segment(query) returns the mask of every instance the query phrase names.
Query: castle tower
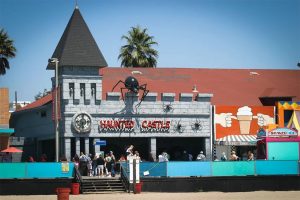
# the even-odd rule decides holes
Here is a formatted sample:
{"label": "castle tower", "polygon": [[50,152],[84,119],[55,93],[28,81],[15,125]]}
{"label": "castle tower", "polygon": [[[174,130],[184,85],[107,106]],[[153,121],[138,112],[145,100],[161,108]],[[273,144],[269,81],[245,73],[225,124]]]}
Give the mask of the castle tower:
{"label": "castle tower", "polygon": [[[68,127],[77,127],[70,124],[74,122],[74,118],[76,114],[81,114],[87,111],[91,111],[94,106],[99,105],[102,98],[102,78],[99,74],[99,69],[108,66],[90,31],[81,14],[77,6],[76,7],[55,50],[52,57],[58,59],[58,83],[60,87],[60,113],[61,117],[59,129],[60,141],[60,156],[65,156],[69,159],[75,155],[70,155],[71,150],[71,142],[76,144],[76,152],[72,152],[72,154],[78,153],[81,151],[89,153],[88,147],[90,142],[88,137],[84,137],[80,132],[83,130],[70,131]],[[47,70],[55,70],[55,63],[48,63]],[[80,149],[80,143],[84,143],[85,149]],[[55,79],[53,76],[52,81],[53,89],[55,86]]]}

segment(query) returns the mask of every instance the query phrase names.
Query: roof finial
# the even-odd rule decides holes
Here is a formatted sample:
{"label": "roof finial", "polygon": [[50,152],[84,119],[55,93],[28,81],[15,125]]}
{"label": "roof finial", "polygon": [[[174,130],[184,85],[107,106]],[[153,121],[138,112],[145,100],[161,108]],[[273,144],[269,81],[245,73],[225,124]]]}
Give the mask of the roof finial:
{"label": "roof finial", "polygon": [[75,4],[75,9],[79,9],[77,0],[75,0],[76,6]]}

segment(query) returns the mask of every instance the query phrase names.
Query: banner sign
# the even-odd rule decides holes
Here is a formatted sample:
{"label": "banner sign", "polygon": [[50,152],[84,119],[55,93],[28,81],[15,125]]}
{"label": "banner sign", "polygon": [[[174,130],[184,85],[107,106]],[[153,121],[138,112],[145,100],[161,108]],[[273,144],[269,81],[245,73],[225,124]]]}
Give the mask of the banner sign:
{"label": "banner sign", "polygon": [[171,122],[167,120],[168,121],[156,120],[143,120],[140,124],[136,124],[135,121],[131,120],[100,120],[99,123],[99,131],[102,132],[133,132],[136,126],[139,127],[141,132],[169,132],[171,126]]}
{"label": "banner sign", "polygon": [[128,132],[132,132],[134,129],[134,125],[135,125],[134,121],[130,120],[100,120],[99,124],[99,128],[100,132],[110,132],[108,131],[115,132],[121,131]]}
{"label": "banner sign", "polygon": [[287,128],[278,128],[268,131],[268,137],[296,137],[298,136],[298,132],[295,130]]}

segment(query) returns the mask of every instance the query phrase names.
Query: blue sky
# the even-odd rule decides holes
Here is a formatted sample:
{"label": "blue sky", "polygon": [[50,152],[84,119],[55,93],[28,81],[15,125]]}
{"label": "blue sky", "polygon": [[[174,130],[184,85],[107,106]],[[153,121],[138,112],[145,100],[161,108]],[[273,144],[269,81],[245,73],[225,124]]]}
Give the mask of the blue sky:
{"label": "blue sky", "polygon": [[[125,45],[121,38],[133,26],[139,25],[144,28],[148,28],[148,33],[154,36],[159,45],[155,47],[159,52],[158,67],[195,68],[257,68],[280,69],[297,69],[296,65],[300,58],[300,0],[150,0],[78,0],[79,8],[107,62],[110,67],[119,67],[121,62],[117,59],[121,45]],[[16,58],[10,60],[11,68],[4,76],[0,76],[0,87],[8,87],[10,91],[10,100],[14,99],[14,91],[18,91],[18,100],[33,100],[35,95],[39,92],[51,88],[51,78],[55,72],[46,70],[47,61],[51,56],[70,18],[75,6],[75,0],[0,0],[0,27],[5,29],[13,40],[18,51]]]}

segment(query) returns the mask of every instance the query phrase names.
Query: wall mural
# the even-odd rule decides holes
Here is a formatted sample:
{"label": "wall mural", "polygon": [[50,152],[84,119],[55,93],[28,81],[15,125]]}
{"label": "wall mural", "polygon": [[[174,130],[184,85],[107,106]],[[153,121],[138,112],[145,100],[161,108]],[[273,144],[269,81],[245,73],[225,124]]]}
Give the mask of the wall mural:
{"label": "wall mural", "polygon": [[260,128],[266,128],[267,125],[275,123],[274,118],[274,106],[240,106],[242,107],[236,106],[216,106],[215,109],[214,121],[215,123],[215,139],[217,140],[224,137],[231,135],[250,135],[255,136]]}

